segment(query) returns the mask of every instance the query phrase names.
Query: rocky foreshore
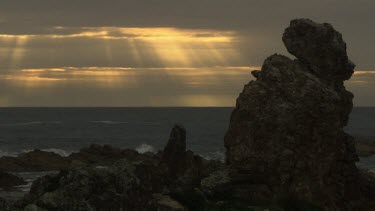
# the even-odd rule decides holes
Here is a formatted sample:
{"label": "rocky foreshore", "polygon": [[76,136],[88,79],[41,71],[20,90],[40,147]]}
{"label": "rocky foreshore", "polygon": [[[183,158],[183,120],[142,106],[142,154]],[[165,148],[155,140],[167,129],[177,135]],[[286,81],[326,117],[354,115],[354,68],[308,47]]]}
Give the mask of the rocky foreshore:
{"label": "rocky foreshore", "polygon": [[[177,125],[173,128],[163,151],[141,154],[133,150],[122,150],[107,146],[92,145],[66,157],[38,150],[22,154],[17,157],[0,157],[0,172],[42,171],[55,170],[59,173],[42,177],[34,181],[29,192],[21,199],[11,202],[0,199],[0,210],[52,211],[98,210],[102,211],[131,210],[159,210],[164,211],[181,210],[241,210],[296,211],[371,211],[375,206],[375,176],[371,173],[357,168],[358,155],[369,155],[373,153],[372,143],[346,134],[343,129],[347,123],[352,107],[353,95],[345,89],[343,81],[350,79],[355,65],[347,58],[346,45],[341,35],[329,24],[319,24],[307,19],[296,19],[285,31],[283,40],[288,51],[297,58],[293,60],[285,56],[275,54],[266,59],[262,68],[252,73],[256,79],[245,86],[237,101],[224,142],[226,149],[226,162],[207,160],[186,149],[186,132],[183,126]],[[14,185],[21,184],[22,180],[7,173],[1,173],[0,177],[14,181]],[[362,151],[356,153],[356,147]]]}

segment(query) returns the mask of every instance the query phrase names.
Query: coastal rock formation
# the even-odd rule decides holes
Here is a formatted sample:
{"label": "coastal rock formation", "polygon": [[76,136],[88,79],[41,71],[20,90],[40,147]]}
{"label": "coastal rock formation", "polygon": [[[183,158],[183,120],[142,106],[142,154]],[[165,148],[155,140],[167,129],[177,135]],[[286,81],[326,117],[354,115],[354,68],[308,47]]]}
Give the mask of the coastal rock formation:
{"label": "coastal rock formation", "polygon": [[[24,208],[42,210],[149,210],[189,210],[174,198],[185,200],[192,195],[186,195],[186,191],[191,191],[198,187],[202,178],[208,175],[211,163],[194,154],[190,151],[186,151],[186,130],[181,126],[175,126],[172,130],[171,135],[164,151],[157,154],[144,155],[128,150],[120,150],[109,147],[92,146],[68,157],[70,159],[75,158],[76,165],[70,165],[68,169],[62,171],[58,174],[39,178],[33,184],[29,193],[21,200],[13,205],[20,210]],[[97,161],[100,156],[106,161],[111,160],[109,155],[113,155],[112,160],[117,159],[114,163]],[[104,166],[97,166],[99,163]]]}
{"label": "coastal rock formation", "polygon": [[282,39],[289,53],[293,55],[306,67],[316,75],[318,76],[320,80],[325,79],[329,82],[330,81],[340,82],[341,81],[350,79],[355,66],[348,58],[346,50],[346,44],[343,39],[341,34],[334,29],[331,25],[327,23],[319,24],[307,19],[299,19],[291,22],[289,27],[286,29]]}
{"label": "coastal rock formation", "polygon": [[162,154],[162,161],[166,163],[168,167],[170,174],[173,176],[181,175],[186,169],[185,155],[186,151],[186,131],[184,127],[179,125],[175,125],[172,130],[167,145],[166,145]]}
{"label": "coastal rock formation", "polygon": [[4,199],[0,198],[0,210],[3,211],[14,211],[17,209],[13,209],[13,207]]}
{"label": "coastal rock formation", "polygon": [[155,206],[153,194],[155,192],[160,193],[165,184],[162,169],[159,169],[155,163],[151,161],[143,160],[132,162],[125,159],[118,161],[114,164],[105,168],[95,168],[89,167],[60,172],[57,176],[53,176],[41,178],[34,183],[29,194],[22,202],[23,206],[33,206],[47,210],[59,210],[63,211],[68,210],[154,210]]}
{"label": "coastal rock formation", "polygon": [[11,188],[15,186],[18,186],[27,184],[28,183],[21,178],[17,176],[6,172],[0,171],[0,188],[3,189],[7,189]]}
{"label": "coastal rock formation", "polygon": [[107,145],[100,145],[92,144],[90,147],[82,148],[79,152],[73,153],[67,157],[63,157],[57,154],[52,152],[48,152],[36,149],[32,151],[23,153],[15,157],[8,156],[4,156],[0,158],[0,170],[11,172],[26,172],[51,171],[55,171],[67,169],[73,164],[79,162],[84,164],[97,166],[98,165],[108,165],[120,159],[126,158],[132,160],[138,159],[138,157],[143,155],[134,150],[128,149],[123,149],[115,148],[111,146]]}
{"label": "coastal rock formation", "polygon": [[298,59],[292,60],[285,56],[275,54],[266,59],[260,71],[256,72],[256,80],[247,84],[238,98],[236,107],[232,114],[229,128],[225,136],[226,158],[227,163],[231,168],[231,179],[245,185],[264,184],[272,194],[266,197],[265,200],[278,200],[282,199],[303,200],[308,201],[330,210],[361,210],[361,201],[363,197],[359,185],[359,174],[355,164],[358,159],[355,150],[353,138],[342,130],[347,125],[349,113],[351,112],[353,95],[344,88],[343,81],[349,79],[353,72],[354,65],[348,58],[346,52],[346,45],[341,36],[330,24],[319,24],[307,19],[299,19],[291,21],[283,36],[284,43],[289,52]]}
{"label": "coastal rock formation", "polygon": [[362,157],[368,157],[374,155],[375,155],[375,138],[373,137],[362,137],[356,136],[355,139],[355,144],[356,150],[358,155]]}
{"label": "coastal rock formation", "polygon": [[69,163],[68,161],[59,155],[52,152],[47,152],[39,150],[34,150],[29,152],[23,153],[15,157],[5,156],[0,158],[0,170],[7,171],[17,172],[24,171],[47,171],[63,169],[67,167]]}

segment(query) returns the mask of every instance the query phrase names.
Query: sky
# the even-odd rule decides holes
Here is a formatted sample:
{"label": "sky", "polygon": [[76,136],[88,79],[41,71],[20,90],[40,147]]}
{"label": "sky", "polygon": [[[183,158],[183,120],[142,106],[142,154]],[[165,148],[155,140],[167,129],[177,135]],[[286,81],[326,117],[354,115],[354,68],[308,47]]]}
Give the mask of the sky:
{"label": "sky", "polygon": [[354,106],[375,106],[375,0],[317,0],[313,1],[295,0],[282,1],[278,0],[188,0],[121,0],[0,0],[0,106],[181,106],[234,106],[237,97],[245,84],[252,80],[251,71],[260,68],[265,58],[275,53],[283,54],[293,58],[286,50],[281,39],[284,30],[294,18],[309,18],[317,22],[329,22],[341,33],[347,43],[349,57],[357,65],[355,74],[346,84],[347,89],[355,94]]}

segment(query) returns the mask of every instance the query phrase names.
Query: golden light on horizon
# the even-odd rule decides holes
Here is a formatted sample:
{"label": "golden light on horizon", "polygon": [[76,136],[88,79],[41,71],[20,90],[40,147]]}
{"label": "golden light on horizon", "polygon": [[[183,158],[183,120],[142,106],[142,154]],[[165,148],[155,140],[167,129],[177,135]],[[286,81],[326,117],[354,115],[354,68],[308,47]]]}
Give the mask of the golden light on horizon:
{"label": "golden light on horizon", "polygon": [[54,38],[58,39],[83,37],[101,39],[127,39],[155,41],[166,41],[199,42],[206,42],[210,43],[215,42],[232,42],[236,34],[234,31],[226,31],[198,29],[184,29],[168,27],[148,27],[143,28],[111,27],[54,27],[51,29],[55,29],[52,33],[40,34],[0,34],[0,38],[5,39],[20,38],[18,39],[41,38]]}
{"label": "golden light on horizon", "polygon": [[209,82],[204,81],[208,78],[214,81],[224,77],[230,77],[240,75],[249,75],[252,70],[258,69],[261,67],[219,67],[189,68],[185,67],[181,68],[142,68],[120,67],[70,67],[48,68],[38,68],[24,69],[8,74],[0,75],[0,79],[7,80],[24,87],[52,86],[57,83],[90,83],[101,87],[110,88],[135,86],[139,85],[145,76],[150,75],[167,76],[171,79],[176,78],[181,81],[182,85],[193,86],[203,86]]}
{"label": "golden light on horizon", "polygon": [[[208,66],[213,66],[220,66],[233,65],[227,61],[234,60],[240,60],[241,56],[236,50],[237,38],[237,34],[233,31],[225,31],[205,29],[195,29],[163,28],[159,27],[151,28],[135,28],[113,27],[63,27],[52,27],[49,34],[31,34],[27,35],[9,34],[0,34],[0,41],[5,42],[16,42],[15,46],[7,47],[12,53],[12,61],[17,64],[23,58],[26,44],[34,42],[40,43],[44,42],[53,43],[57,40],[73,40],[78,39],[77,42],[85,39],[90,40],[94,39],[98,46],[103,46],[102,48],[98,48],[96,52],[103,52],[108,64],[113,64],[113,58],[121,56],[121,52],[113,52],[113,47],[123,46],[123,52],[131,54],[134,61],[138,67],[142,67],[146,64],[152,62],[156,64],[160,67],[185,67]],[[56,52],[63,50],[60,47],[52,50]],[[14,66],[9,67],[11,70]],[[75,49],[73,45],[71,49]]]}

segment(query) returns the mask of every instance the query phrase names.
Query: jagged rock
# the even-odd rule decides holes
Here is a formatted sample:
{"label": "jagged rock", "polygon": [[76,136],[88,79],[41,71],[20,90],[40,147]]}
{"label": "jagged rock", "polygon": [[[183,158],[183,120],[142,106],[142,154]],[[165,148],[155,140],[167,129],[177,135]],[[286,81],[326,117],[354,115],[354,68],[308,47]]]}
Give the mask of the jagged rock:
{"label": "jagged rock", "polygon": [[14,187],[14,186],[18,186],[27,184],[28,183],[21,178],[15,175],[5,172],[4,172],[0,170],[0,188],[4,189],[8,189]]}
{"label": "jagged rock", "polygon": [[227,162],[231,168],[231,179],[245,186],[254,185],[269,187],[272,194],[268,196],[269,201],[282,198],[299,199],[312,202],[329,210],[354,210],[356,205],[361,198],[358,182],[359,175],[355,163],[358,159],[355,150],[352,138],[342,130],[347,123],[349,114],[351,112],[353,95],[344,88],[342,80],[349,79],[353,71],[354,66],[348,59],[346,53],[346,45],[340,34],[328,24],[318,24],[306,19],[292,20],[290,27],[286,29],[283,38],[288,51],[298,58],[294,61],[284,56],[275,54],[266,59],[261,70],[257,75],[256,81],[252,81],[246,85],[237,100],[236,107],[232,114],[229,128],[225,137],[226,155]]}
{"label": "jagged rock", "polygon": [[186,131],[184,127],[179,125],[175,125],[172,130],[170,134],[170,137],[166,145],[162,154],[162,162],[165,162],[167,165],[171,176],[176,176],[181,175],[185,172],[186,168]]}
{"label": "jagged rock", "polygon": [[5,156],[0,158],[0,170],[7,171],[17,172],[24,171],[47,171],[63,169],[68,167],[69,163],[66,159],[55,153],[51,152],[47,152],[36,149],[30,152],[20,154],[18,157],[11,157]]}
{"label": "jagged rock", "polygon": [[[40,178],[33,182],[30,192],[21,200],[16,203],[16,207],[22,209],[26,207],[31,210],[79,210],[186,210],[190,207],[199,208],[205,206],[206,201],[198,188],[202,179],[210,173],[224,165],[215,161],[207,161],[190,151],[186,151],[186,133],[182,126],[176,126],[172,131],[170,140],[165,148],[166,150],[158,155],[143,155],[133,151],[112,149],[111,147],[91,146],[68,158],[72,162],[69,168],[65,169],[54,175],[48,175]],[[106,166],[97,166],[100,156],[106,161]],[[118,159],[123,156],[128,157],[111,163],[107,161]],[[201,202],[191,201],[193,196]],[[180,166],[175,166],[172,161],[180,164]],[[158,198],[154,196],[164,196]],[[114,157],[110,158],[111,153]]]}
{"label": "jagged rock", "polygon": [[201,187],[204,192],[209,196],[217,198],[225,198],[227,193],[231,191],[232,187],[231,180],[229,173],[229,169],[221,169],[223,170],[219,170],[212,173],[201,181]]}
{"label": "jagged rock", "polygon": [[0,210],[5,211],[11,211],[11,205],[4,199],[0,198]]}
{"label": "jagged rock", "polygon": [[87,164],[100,165],[106,165],[111,164],[116,161],[122,159],[126,158],[131,160],[136,159],[140,155],[137,151],[129,149],[124,149],[124,150],[117,148],[115,148],[109,145],[99,145],[93,144],[88,147],[89,148],[84,148],[79,151],[80,152],[74,153],[73,153],[67,157],[68,160],[73,161],[79,161]]}
{"label": "jagged rock", "polygon": [[155,206],[153,202],[153,193],[160,193],[164,185],[164,177],[161,169],[157,167],[157,164],[146,160],[133,161],[124,160],[120,160],[106,169],[89,167],[62,172],[58,175],[41,178],[34,183],[29,195],[23,200],[23,206],[29,206],[33,204],[43,209],[60,211],[67,210],[153,210]]}
{"label": "jagged rock", "polygon": [[355,147],[357,152],[359,156],[365,157],[369,157],[370,156],[375,155],[375,139],[370,137],[355,137]]}
{"label": "jagged rock", "polygon": [[334,80],[340,81],[349,79],[353,73],[354,68],[355,66],[348,58],[346,50],[346,44],[343,39],[341,34],[334,29],[329,23],[319,24],[308,19],[298,19],[291,21],[290,26],[285,31],[283,37],[283,41],[288,51],[306,66],[321,79]]}
{"label": "jagged rock", "polygon": [[163,154],[163,160],[167,161],[173,161],[174,159],[183,158],[186,151],[186,131],[184,127],[180,125],[175,125],[172,130],[170,134],[170,137],[164,149]]}
{"label": "jagged rock", "polygon": [[137,151],[129,149],[123,149],[115,148],[111,146],[107,145],[97,145],[93,144],[87,148],[82,148],[79,152],[73,153],[67,157],[63,157],[55,153],[42,151],[37,149],[32,151],[20,154],[16,157],[12,157],[6,156],[0,158],[0,170],[7,171],[17,172],[34,171],[53,171],[58,170],[67,169],[79,162],[86,165],[91,165],[95,166],[100,165],[109,165],[118,160],[126,158],[130,160],[136,160],[140,157],[152,157],[154,154],[139,154]]}
{"label": "jagged rock", "polygon": [[254,70],[250,73],[256,78],[260,77],[259,76],[260,70]]}

